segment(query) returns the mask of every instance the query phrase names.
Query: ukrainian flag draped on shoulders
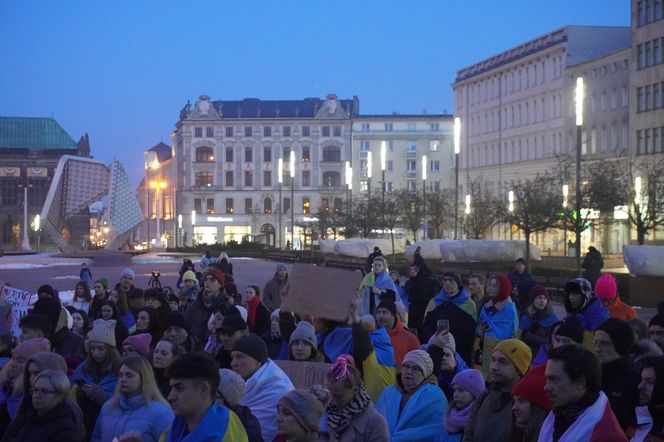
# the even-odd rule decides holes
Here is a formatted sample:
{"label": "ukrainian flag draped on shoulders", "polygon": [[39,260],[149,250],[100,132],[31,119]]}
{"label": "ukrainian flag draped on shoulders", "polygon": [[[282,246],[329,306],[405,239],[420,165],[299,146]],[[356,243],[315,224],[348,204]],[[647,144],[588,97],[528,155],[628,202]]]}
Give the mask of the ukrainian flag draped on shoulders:
{"label": "ukrainian flag draped on shoulders", "polygon": [[374,402],[376,401],[384,389],[396,382],[397,372],[397,368],[395,362],[394,350],[392,346],[390,338],[385,328],[383,327],[369,333],[373,346],[373,350],[369,355],[362,363],[365,384],[367,392]]}
{"label": "ukrainian flag draped on shoulders", "polygon": [[217,404],[213,402],[197,426],[189,433],[184,419],[175,416],[172,425],[161,435],[160,442],[248,442],[248,437],[240,420],[237,415],[226,407]]}
{"label": "ukrainian flag draped on shoulders", "polygon": [[376,276],[373,272],[370,272],[365,276],[361,282],[358,290],[361,296],[360,315],[373,314],[370,310],[371,302],[371,296],[374,296],[374,309],[381,300],[377,296],[372,294],[372,288],[375,287],[382,290],[392,290],[396,294],[398,291],[394,282],[387,271],[383,271]]}
{"label": "ukrainian flag draped on shoulders", "polygon": [[465,287],[462,287],[459,293],[452,297],[442,289],[440,291],[429,303],[426,309],[426,313],[428,313],[443,303],[452,303],[469,315],[476,321],[478,320],[478,313],[475,304],[469,295]]}

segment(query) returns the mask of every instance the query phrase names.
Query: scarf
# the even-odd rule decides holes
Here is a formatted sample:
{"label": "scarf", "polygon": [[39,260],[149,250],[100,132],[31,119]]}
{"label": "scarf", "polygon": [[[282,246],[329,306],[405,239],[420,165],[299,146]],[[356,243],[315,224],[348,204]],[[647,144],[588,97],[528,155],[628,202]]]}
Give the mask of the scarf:
{"label": "scarf", "polygon": [[466,425],[471,414],[473,409],[474,401],[473,401],[465,407],[463,410],[459,410],[455,407],[451,405],[448,408],[443,423],[445,428],[449,434],[455,434],[459,433],[463,430]]}
{"label": "scarf", "polygon": [[248,319],[249,325],[254,326],[255,322],[257,307],[260,302],[260,298],[256,295],[255,297],[248,301],[247,303]]}
{"label": "scarf", "polygon": [[556,410],[557,409],[552,410],[555,417],[553,432],[553,436],[554,440],[559,440],[565,432],[587,408],[593,405],[598,399],[598,393],[586,393],[581,399],[566,407]]}
{"label": "scarf", "polygon": [[340,439],[342,433],[351,423],[353,419],[363,413],[368,408],[371,403],[371,400],[362,382],[357,392],[349,403],[344,408],[338,408],[331,405],[328,407],[327,424],[332,434],[336,439]]}

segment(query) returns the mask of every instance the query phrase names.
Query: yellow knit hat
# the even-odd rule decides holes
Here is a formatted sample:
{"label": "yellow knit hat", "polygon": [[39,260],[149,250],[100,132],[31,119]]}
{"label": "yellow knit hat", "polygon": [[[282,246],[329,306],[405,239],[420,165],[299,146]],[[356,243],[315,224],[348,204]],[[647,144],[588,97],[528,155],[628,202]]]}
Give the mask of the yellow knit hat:
{"label": "yellow knit hat", "polygon": [[519,339],[507,339],[501,341],[494,347],[494,351],[499,351],[509,358],[521,376],[523,376],[527,371],[531,363],[532,357],[532,352],[529,346]]}

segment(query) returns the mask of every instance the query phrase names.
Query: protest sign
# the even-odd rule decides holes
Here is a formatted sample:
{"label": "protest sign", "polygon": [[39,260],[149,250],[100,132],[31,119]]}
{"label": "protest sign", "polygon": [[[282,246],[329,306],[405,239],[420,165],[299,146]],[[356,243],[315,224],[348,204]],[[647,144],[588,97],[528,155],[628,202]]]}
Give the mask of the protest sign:
{"label": "protest sign", "polygon": [[351,302],[357,298],[356,291],[362,275],[353,271],[313,265],[295,263],[288,279],[288,290],[282,294],[281,310],[302,314],[307,314],[327,319],[339,321],[345,321],[349,316]]}
{"label": "protest sign", "polygon": [[328,363],[323,363],[299,361],[294,361],[278,360],[274,361],[288,376],[295,388],[302,389],[307,389],[314,385],[325,385],[325,376],[332,364]]}
{"label": "protest sign", "polygon": [[4,286],[5,294],[5,303],[12,305],[12,334],[15,336],[20,336],[21,332],[19,326],[19,322],[22,317],[27,315],[29,306],[33,304],[37,299],[37,295],[28,291],[23,290],[12,287]]}

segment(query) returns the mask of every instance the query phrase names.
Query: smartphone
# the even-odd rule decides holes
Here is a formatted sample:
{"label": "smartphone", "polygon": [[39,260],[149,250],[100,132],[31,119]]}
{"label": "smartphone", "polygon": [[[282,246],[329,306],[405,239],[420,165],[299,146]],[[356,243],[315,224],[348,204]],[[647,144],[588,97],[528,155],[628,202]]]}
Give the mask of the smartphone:
{"label": "smartphone", "polygon": [[449,320],[442,319],[437,321],[436,326],[437,324],[437,334],[438,334],[449,331]]}

